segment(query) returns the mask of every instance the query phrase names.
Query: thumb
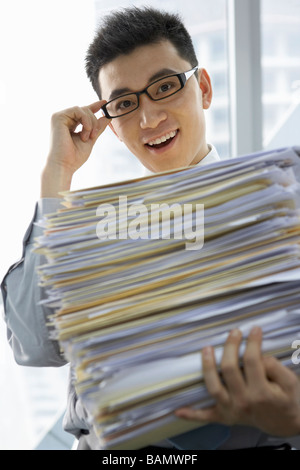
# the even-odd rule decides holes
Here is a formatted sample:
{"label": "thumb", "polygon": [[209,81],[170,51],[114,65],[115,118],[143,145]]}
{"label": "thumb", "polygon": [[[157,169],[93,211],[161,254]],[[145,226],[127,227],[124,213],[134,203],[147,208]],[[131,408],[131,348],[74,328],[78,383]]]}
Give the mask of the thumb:
{"label": "thumb", "polygon": [[[102,111],[100,117],[96,116],[97,120],[97,126],[93,133],[93,137],[96,141],[98,138],[103,132],[111,120],[106,117]],[[95,114],[99,112],[104,104],[108,102],[105,100],[100,100],[96,102],[89,105],[88,108]]]}
{"label": "thumb", "polygon": [[95,135],[97,139],[103,132],[107,126],[110,122],[111,120],[104,116],[103,116],[97,119],[97,126],[95,131]]}

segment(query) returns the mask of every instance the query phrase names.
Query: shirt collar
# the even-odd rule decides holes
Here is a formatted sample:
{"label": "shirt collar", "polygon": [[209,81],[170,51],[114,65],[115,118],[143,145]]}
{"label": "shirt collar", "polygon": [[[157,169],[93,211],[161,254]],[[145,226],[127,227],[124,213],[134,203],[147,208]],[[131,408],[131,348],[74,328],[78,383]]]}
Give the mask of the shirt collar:
{"label": "shirt collar", "polygon": [[208,154],[201,160],[200,161],[196,166],[203,166],[208,164],[213,163],[217,161],[220,161],[220,157],[216,149],[213,145],[209,144],[208,145],[208,146],[210,150]]}

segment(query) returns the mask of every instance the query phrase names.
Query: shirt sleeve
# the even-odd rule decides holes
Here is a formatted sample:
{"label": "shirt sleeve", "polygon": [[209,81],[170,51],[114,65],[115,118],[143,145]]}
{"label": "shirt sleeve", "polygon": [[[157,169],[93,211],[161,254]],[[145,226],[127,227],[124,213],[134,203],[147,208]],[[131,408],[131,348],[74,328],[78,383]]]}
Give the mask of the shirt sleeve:
{"label": "shirt sleeve", "polygon": [[56,367],[67,363],[60,350],[58,342],[49,339],[49,332],[47,324],[47,318],[49,314],[53,313],[52,309],[39,303],[46,298],[45,290],[40,286],[36,268],[46,262],[45,257],[34,252],[34,237],[42,235],[43,229],[35,224],[45,214],[56,211],[60,204],[60,199],[48,198],[39,201],[36,205],[33,218],[25,234],[23,241],[23,250],[21,259],[10,267],[1,284],[1,290],[4,308],[4,316],[7,326],[7,335],[8,341],[13,351],[16,362],[21,365],[43,367],[47,366]]}

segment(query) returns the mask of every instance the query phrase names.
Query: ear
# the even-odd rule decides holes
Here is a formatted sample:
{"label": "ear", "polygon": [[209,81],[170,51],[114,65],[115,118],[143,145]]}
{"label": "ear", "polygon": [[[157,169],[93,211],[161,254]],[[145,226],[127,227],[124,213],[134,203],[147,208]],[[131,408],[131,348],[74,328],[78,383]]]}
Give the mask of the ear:
{"label": "ear", "polygon": [[212,90],[211,81],[209,76],[207,72],[203,67],[201,70],[200,68],[198,72],[199,74],[199,79],[198,77],[200,87],[202,92],[202,101],[203,107],[204,109],[208,109],[210,107],[212,99]]}
{"label": "ear", "polygon": [[109,126],[118,139],[122,142],[121,138],[119,136],[115,130],[113,125],[112,124],[111,120],[109,123]]}

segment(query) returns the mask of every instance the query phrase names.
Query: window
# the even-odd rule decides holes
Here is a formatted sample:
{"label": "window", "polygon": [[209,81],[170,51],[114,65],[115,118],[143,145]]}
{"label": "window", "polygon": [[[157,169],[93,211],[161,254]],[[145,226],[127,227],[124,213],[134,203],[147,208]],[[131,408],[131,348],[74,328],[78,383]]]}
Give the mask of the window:
{"label": "window", "polygon": [[265,147],[276,147],[299,144],[300,95],[300,47],[300,0],[261,0],[262,59],[262,68],[263,88],[262,92],[263,110],[263,138]]}

